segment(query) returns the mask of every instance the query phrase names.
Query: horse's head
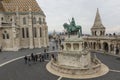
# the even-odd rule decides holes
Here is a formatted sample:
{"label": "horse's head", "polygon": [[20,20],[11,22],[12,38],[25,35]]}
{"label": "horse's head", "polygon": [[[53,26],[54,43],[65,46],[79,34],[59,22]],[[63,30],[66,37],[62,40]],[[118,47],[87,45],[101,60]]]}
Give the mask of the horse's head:
{"label": "horse's head", "polygon": [[68,29],[69,25],[66,23],[64,23],[63,26],[65,29]]}

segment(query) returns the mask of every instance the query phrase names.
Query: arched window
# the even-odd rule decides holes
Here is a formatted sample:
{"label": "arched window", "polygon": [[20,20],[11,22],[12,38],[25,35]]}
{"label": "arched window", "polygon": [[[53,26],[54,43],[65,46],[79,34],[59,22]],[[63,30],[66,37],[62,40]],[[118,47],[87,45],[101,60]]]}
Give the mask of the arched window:
{"label": "arched window", "polygon": [[6,38],[9,39],[9,34],[6,34]]}
{"label": "arched window", "polygon": [[42,24],[41,18],[39,18],[39,24]]}
{"label": "arched window", "polygon": [[42,37],[42,28],[40,26],[40,37]]}
{"label": "arched window", "polygon": [[96,35],[96,30],[95,32],[95,37]]}
{"label": "arched window", "polygon": [[33,20],[33,24],[36,24],[36,18],[34,16]]}
{"label": "arched window", "polygon": [[9,20],[12,21],[12,19]]}
{"label": "arched window", "polygon": [[103,35],[102,31],[100,31],[100,35]]}
{"label": "arched window", "polygon": [[2,34],[3,38],[4,40],[5,38],[5,34]]}
{"label": "arched window", "polygon": [[36,39],[37,36],[37,31],[35,26],[33,29],[33,34]]}
{"label": "arched window", "polygon": [[22,38],[25,38],[25,32],[23,27],[22,30]]}
{"label": "arched window", "polygon": [[26,28],[26,37],[29,38],[29,30],[30,29]]}
{"label": "arched window", "polygon": [[2,22],[3,21],[3,17],[1,17]]}
{"label": "arched window", "polygon": [[24,26],[26,23],[26,18],[24,16],[23,21]]}
{"label": "arched window", "polygon": [[45,19],[43,17],[43,24],[45,24]]}
{"label": "arched window", "polygon": [[8,35],[7,31],[4,31],[2,35],[3,37],[3,39],[9,39],[9,33]]}

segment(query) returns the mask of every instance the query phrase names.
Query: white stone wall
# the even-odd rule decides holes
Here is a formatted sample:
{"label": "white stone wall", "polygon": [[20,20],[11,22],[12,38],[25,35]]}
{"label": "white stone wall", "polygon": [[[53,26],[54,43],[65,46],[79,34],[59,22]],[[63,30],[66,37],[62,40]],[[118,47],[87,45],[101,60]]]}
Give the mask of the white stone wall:
{"label": "white stone wall", "polygon": [[[38,21],[40,17],[43,23],[43,17],[45,20],[45,16],[43,16],[39,14],[34,15],[33,17],[35,17],[37,22],[37,23],[32,26],[32,16],[29,16],[33,14],[18,14],[20,15],[16,17],[16,15],[11,15],[10,13],[9,17],[3,14],[0,14],[0,21],[3,16],[4,20],[3,21],[7,23],[10,22],[8,23],[13,23],[17,24],[13,26],[15,27],[11,26],[13,25],[5,26],[1,25],[2,21],[1,20],[0,23],[0,27],[3,27],[1,28],[0,29],[0,48],[4,51],[17,51],[22,48],[36,48],[47,47],[48,45],[48,29],[47,24],[39,24]],[[29,30],[29,38],[26,38],[26,30],[25,31],[25,38],[22,37],[22,32],[21,30],[22,28],[26,28],[24,29],[28,28]],[[4,33],[2,32],[6,30],[9,34],[10,39],[3,39],[2,33]],[[36,27],[37,33],[37,37],[33,39],[32,27]],[[24,26],[23,22],[23,18],[25,17],[26,19],[26,23]],[[40,26],[42,30],[42,37],[40,37]],[[9,21],[12,17],[12,21],[11,22]],[[6,22],[5,18],[6,19],[8,19]],[[17,35],[14,33],[18,33]],[[13,29],[14,27],[14,31]]]}
{"label": "white stone wall", "polygon": [[63,52],[64,53],[59,53],[58,56],[58,63],[61,65],[71,66],[76,67],[84,68],[89,66],[90,62],[91,62],[90,53],[88,53],[85,55],[79,54],[75,54],[72,52],[67,53],[67,54]]}

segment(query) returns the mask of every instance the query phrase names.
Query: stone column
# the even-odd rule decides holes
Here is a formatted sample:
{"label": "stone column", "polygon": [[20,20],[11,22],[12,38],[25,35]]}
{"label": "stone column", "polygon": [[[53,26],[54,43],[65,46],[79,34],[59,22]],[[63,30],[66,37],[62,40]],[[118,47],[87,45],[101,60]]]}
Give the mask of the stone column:
{"label": "stone column", "polygon": [[75,50],[73,48],[73,43],[71,43],[71,51]]}
{"label": "stone column", "polygon": [[40,41],[41,43],[40,34],[40,30],[39,26],[37,30],[38,40],[38,47],[41,48],[41,44]]}
{"label": "stone column", "polygon": [[82,43],[79,43],[79,50],[83,49],[82,48]]}
{"label": "stone column", "polygon": [[33,28],[32,23],[32,14],[30,10],[29,15],[28,23],[29,27],[29,34],[30,46],[29,44],[30,49],[31,49],[35,48],[33,46],[33,30],[32,26]]}
{"label": "stone column", "polygon": [[114,48],[114,53],[112,54],[116,55],[116,47],[117,47],[115,43]]}
{"label": "stone column", "polygon": [[110,43],[108,43],[108,51],[109,49],[108,53],[111,53]]}
{"label": "stone column", "polygon": [[1,26],[2,22],[0,18],[0,27],[2,27],[2,24]]}
{"label": "stone column", "polygon": [[12,27],[15,27],[15,19],[13,15],[12,18]]}
{"label": "stone column", "polygon": [[101,43],[101,50],[105,51],[104,50],[103,43]]}
{"label": "stone column", "polygon": [[119,46],[119,57],[120,55],[120,44]]}
{"label": "stone column", "polygon": [[66,51],[66,43],[64,43],[64,51]]}

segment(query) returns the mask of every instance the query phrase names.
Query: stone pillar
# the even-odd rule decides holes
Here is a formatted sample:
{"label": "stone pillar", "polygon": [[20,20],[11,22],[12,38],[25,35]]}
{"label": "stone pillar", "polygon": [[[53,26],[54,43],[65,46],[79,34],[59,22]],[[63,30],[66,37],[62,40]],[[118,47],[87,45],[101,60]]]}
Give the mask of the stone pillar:
{"label": "stone pillar", "polygon": [[79,50],[83,49],[82,48],[82,43],[79,43]]}
{"label": "stone pillar", "polygon": [[110,43],[108,43],[108,51],[109,49],[108,53],[111,53]]}
{"label": "stone pillar", "polygon": [[12,27],[15,27],[15,19],[13,15],[12,18]]}
{"label": "stone pillar", "polygon": [[37,33],[38,37],[39,35],[38,40],[38,47],[41,48],[41,41],[40,32],[40,28],[38,26]]}
{"label": "stone pillar", "polygon": [[1,26],[2,23],[1,18],[0,20],[0,28],[2,25]]}
{"label": "stone pillar", "polygon": [[75,50],[73,48],[73,43],[71,43],[71,51]]}
{"label": "stone pillar", "polygon": [[114,53],[112,54],[116,55],[116,47],[118,46],[114,45]]}
{"label": "stone pillar", "polygon": [[64,43],[64,51],[66,51],[66,43]]}
{"label": "stone pillar", "polygon": [[33,49],[34,48],[33,43],[33,30],[32,21],[32,17],[31,8],[29,8],[29,12],[30,10],[29,15],[28,23],[29,27],[29,40],[30,38],[29,42],[30,40],[30,46],[29,44],[30,49]]}
{"label": "stone pillar", "polygon": [[119,57],[120,55],[120,44],[119,46]]}
{"label": "stone pillar", "polygon": [[101,50],[105,51],[104,50],[104,47],[102,42],[101,44]]}

